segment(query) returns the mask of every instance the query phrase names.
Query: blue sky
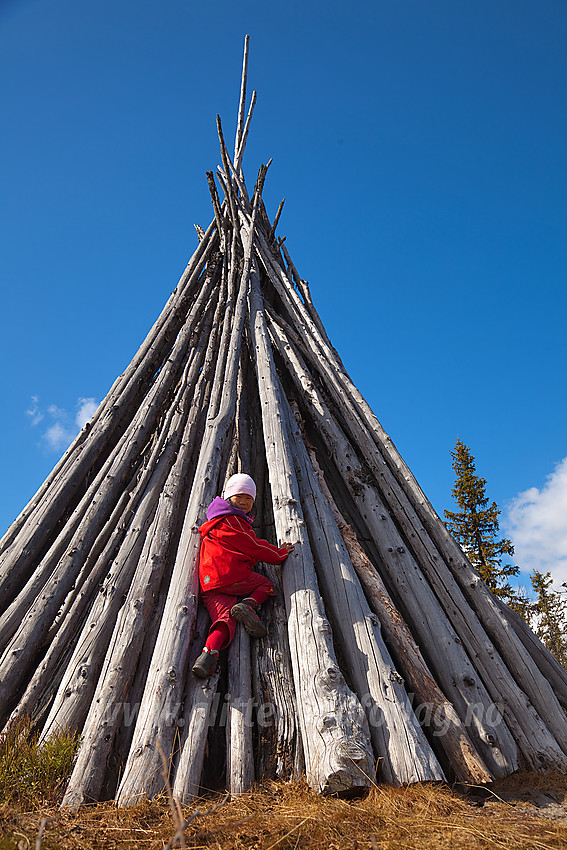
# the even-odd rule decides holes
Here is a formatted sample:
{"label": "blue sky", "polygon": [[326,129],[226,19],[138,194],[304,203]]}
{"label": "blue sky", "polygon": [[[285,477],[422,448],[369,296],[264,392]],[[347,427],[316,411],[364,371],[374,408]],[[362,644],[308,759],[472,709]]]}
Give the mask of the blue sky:
{"label": "blue sky", "polygon": [[251,33],[249,84],[259,95],[244,165],[251,184],[261,162],[273,157],[264,195],[272,216],[282,196],[287,200],[279,229],[344,362],[438,511],[451,506],[451,450],[458,436],[469,445],[517,548],[516,562],[525,569],[551,569],[557,579],[567,580],[566,288],[567,274],[567,6],[563,0],[470,0],[405,0],[352,4],[318,2],[195,4],[186,0],[4,0],[0,5],[1,326],[0,525],[3,532],[43,481],[74,432],[132,358],[197,245],[194,222],[206,226],[213,215],[204,173],[219,163],[215,118],[220,113],[227,138],[233,139],[244,34]]}

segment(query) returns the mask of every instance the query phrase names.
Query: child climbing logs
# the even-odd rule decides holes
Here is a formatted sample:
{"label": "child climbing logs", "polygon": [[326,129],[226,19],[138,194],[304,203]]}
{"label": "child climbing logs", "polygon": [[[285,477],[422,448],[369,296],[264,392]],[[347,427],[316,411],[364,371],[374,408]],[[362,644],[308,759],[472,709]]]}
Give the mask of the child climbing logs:
{"label": "child climbing logs", "polygon": [[234,637],[237,621],[242,622],[247,632],[253,637],[265,637],[266,630],[255,609],[275,592],[270,579],[252,570],[259,560],[272,564],[282,564],[294,548],[293,543],[285,542],[279,548],[262,539],[257,538],[252,527],[256,485],[249,475],[240,473],[228,478],[222,498],[216,497],[208,507],[207,520],[199,529],[202,539],[199,566],[199,578],[202,600],[211,618],[212,623],[202,652],[192,668],[195,675],[201,678],[208,678],[215,672],[220,650],[228,646]]}

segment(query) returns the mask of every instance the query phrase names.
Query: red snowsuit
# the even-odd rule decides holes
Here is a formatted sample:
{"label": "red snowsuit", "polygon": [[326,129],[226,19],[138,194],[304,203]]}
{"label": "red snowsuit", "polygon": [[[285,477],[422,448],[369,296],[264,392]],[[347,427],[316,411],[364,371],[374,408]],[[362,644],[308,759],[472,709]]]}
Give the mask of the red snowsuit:
{"label": "red snowsuit", "polygon": [[212,620],[209,636],[221,622],[228,628],[228,640],[223,643],[225,647],[234,637],[236,622],[230,615],[230,610],[241,597],[252,598],[258,605],[274,594],[272,584],[267,578],[251,570],[259,561],[280,565],[289,555],[285,548],[279,548],[256,536],[251,526],[251,520],[241,511],[220,498],[216,498],[207,511],[208,520],[198,528],[202,538],[199,565],[199,576],[202,600]]}

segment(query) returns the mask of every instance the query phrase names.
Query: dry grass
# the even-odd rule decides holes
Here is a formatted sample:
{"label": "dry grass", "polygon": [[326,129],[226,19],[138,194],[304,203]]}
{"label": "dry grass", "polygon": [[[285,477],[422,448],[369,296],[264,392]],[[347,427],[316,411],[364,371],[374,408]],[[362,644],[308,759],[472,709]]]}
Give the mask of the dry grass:
{"label": "dry grass", "polygon": [[[290,850],[297,847],[312,850],[332,850],[417,848],[421,850],[454,850],[480,848],[567,848],[567,818],[552,820],[542,816],[542,811],[523,801],[528,783],[540,792],[554,792],[557,801],[567,801],[567,777],[530,777],[510,779],[495,792],[481,792],[473,799],[447,787],[422,785],[398,789],[381,786],[374,788],[367,797],[350,801],[316,796],[301,785],[271,784],[227,803],[212,814],[198,817],[187,826],[184,835],[187,848],[210,848],[214,850]],[[41,840],[42,850],[113,850],[123,848],[165,848],[174,837],[175,829],[168,800],[164,798],[128,809],[118,809],[109,803],[88,807],[74,815],[55,807],[26,812],[6,806],[0,810],[0,850],[34,850],[41,821],[46,819]],[[199,802],[203,810],[209,810],[218,797]],[[498,792],[517,798],[518,803],[499,800]],[[188,820],[196,806],[183,807],[183,816]]]}

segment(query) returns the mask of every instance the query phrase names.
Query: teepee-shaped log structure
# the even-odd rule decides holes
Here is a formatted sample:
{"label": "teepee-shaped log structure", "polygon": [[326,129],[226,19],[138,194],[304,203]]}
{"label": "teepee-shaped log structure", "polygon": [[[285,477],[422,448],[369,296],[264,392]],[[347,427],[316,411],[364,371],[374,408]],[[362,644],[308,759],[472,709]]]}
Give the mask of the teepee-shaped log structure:
{"label": "teepee-shaped log structure", "polygon": [[[378,779],[395,784],[450,778],[479,784],[524,768],[567,770],[567,675],[518,617],[493,597],[449,534],[343,367],[282,240],[274,236],[282,205],[271,224],[261,198],[267,167],[262,166],[251,197],[244,181],[242,159],[256,95],[245,119],[247,40],[234,153],[230,159],[218,120],[222,165],[216,176],[225,198],[221,202],[212,172],[207,174],[215,214],[176,288],[136,356],[0,544],[0,712],[2,725],[29,714],[45,739],[61,728],[79,730],[82,741],[63,804],[71,806],[112,796],[123,806],[163,790],[165,753],[175,797],[187,800],[224,775],[233,795],[247,789],[256,778],[306,775],[311,787],[325,793],[353,793]],[[257,480],[259,535],[296,543],[283,568],[264,567],[280,592],[265,608],[268,637],[252,644],[240,625],[220,672],[204,683],[189,672],[205,638],[209,622],[198,604],[199,524],[229,474],[247,471]]]}

